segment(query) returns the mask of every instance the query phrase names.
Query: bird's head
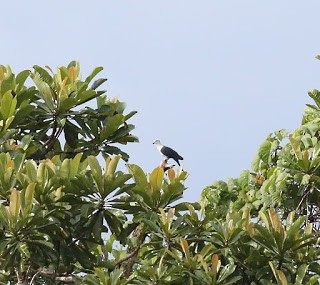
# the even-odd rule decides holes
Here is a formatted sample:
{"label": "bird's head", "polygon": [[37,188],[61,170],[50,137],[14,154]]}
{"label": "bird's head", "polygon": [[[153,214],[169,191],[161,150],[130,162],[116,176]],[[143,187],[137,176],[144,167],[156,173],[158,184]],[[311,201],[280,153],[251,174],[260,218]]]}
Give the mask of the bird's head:
{"label": "bird's head", "polygon": [[161,140],[156,140],[152,143],[157,145],[160,144],[161,144],[160,141]]}

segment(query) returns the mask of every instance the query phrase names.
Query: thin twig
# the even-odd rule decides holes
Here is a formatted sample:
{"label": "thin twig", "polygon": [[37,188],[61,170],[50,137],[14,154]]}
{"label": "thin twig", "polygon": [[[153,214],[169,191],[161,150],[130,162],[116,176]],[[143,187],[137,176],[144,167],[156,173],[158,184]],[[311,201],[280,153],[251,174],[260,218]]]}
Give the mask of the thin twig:
{"label": "thin twig", "polygon": [[41,271],[37,271],[33,276],[30,282],[31,285],[32,285],[35,278],[38,274],[40,274]]}

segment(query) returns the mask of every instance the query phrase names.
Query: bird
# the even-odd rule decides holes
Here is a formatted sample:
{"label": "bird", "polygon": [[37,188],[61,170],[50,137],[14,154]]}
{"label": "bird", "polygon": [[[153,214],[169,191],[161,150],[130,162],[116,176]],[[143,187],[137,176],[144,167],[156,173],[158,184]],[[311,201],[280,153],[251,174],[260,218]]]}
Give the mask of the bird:
{"label": "bird", "polygon": [[165,146],[161,144],[160,140],[156,140],[152,143],[155,144],[159,152],[166,157],[166,161],[167,160],[171,158],[176,161],[179,166],[180,166],[179,160],[183,160],[183,157],[179,155],[176,151],[169,147]]}

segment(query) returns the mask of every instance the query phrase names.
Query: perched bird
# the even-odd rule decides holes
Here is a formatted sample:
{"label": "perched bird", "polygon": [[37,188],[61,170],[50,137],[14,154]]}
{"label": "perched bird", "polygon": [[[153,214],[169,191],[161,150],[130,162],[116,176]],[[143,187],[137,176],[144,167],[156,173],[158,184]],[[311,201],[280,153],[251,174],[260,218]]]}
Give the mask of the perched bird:
{"label": "perched bird", "polygon": [[179,160],[183,160],[183,156],[182,158],[176,151],[169,147],[165,146],[161,144],[160,140],[156,140],[152,143],[155,144],[159,152],[167,158],[166,161],[171,158],[176,161],[179,166],[180,166]]}

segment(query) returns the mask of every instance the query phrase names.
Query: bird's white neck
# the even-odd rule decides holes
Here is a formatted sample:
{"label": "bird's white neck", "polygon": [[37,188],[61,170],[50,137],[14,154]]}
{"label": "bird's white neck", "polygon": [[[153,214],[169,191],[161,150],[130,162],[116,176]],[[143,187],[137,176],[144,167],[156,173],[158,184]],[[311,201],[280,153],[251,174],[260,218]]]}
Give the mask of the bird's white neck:
{"label": "bird's white neck", "polygon": [[161,152],[161,148],[162,150],[163,145],[159,143],[157,143],[156,146],[159,152]]}

